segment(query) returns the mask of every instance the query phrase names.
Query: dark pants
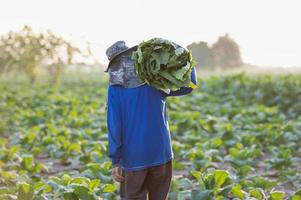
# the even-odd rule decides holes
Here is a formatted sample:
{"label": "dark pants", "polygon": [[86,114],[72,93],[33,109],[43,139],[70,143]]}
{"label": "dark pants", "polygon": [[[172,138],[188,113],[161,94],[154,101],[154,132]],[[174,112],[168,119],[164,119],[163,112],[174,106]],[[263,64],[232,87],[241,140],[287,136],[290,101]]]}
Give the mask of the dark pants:
{"label": "dark pants", "polygon": [[167,197],[171,181],[172,175],[172,160],[164,164],[151,167],[142,170],[131,172],[122,171],[122,175],[126,178],[120,185],[120,195],[122,200],[146,200],[148,195],[148,200],[163,200],[167,199]]}

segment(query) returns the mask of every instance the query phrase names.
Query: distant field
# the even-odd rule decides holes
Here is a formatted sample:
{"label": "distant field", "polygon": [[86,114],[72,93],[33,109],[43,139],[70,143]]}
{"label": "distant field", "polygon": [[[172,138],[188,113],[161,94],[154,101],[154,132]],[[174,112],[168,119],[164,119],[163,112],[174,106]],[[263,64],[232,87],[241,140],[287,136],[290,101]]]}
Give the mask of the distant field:
{"label": "distant field", "polygon": [[290,74],[294,75],[295,74],[301,74],[301,67],[270,67],[258,66],[244,65],[246,66],[236,68],[228,69],[227,70],[219,68],[213,69],[212,70],[206,69],[198,69],[199,75],[204,77],[205,76],[206,77],[214,75],[231,75],[239,73],[245,73],[252,76],[263,75],[269,75],[274,74],[272,75]]}
{"label": "distant field", "polygon": [[[268,71],[253,71],[249,68],[244,74],[240,70],[222,71],[199,71],[199,86],[192,94],[182,97],[170,97],[167,101],[170,128],[175,156],[174,165],[174,176],[170,193],[170,199],[205,199],[266,199],[275,200],[282,199],[301,200],[301,76],[300,71],[273,71],[274,76]],[[112,181],[110,170],[111,166],[107,156],[106,96],[107,77],[97,73],[88,76],[74,73],[63,77],[61,84],[51,85],[46,81],[47,77],[41,78],[32,86],[23,78],[5,77],[0,83],[0,199],[20,199],[24,200],[37,199],[117,199],[118,185]]]}

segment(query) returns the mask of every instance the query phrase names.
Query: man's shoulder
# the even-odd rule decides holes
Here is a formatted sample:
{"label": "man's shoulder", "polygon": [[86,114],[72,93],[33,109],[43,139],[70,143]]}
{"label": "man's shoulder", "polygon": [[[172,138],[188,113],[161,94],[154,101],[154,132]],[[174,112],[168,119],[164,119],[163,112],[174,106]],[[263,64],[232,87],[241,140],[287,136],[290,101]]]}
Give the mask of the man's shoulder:
{"label": "man's shoulder", "polygon": [[109,85],[108,88],[108,92],[113,93],[117,93],[121,95],[122,94],[129,95],[133,95],[138,94],[136,95],[141,95],[141,93],[144,93],[153,96],[158,96],[163,97],[167,95],[163,92],[163,91],[156,88],[145,83],[137,87],[129,88],[124,87],[120,85]]}
{"label": "man's shoulder", "polygon": [[117,84],[109,84],[108,86],[108,90],[116,90],[131,91],[145,89],[146,87],[150,87],[152,86],[148,86],[147,84],[142,84],[138,86],[134,87],[125,87],[121,85]]}
{"label": "man's shoulder", "polygon": [[113,84],[115,85],[111,84],[108,84],[107,89],[110,91],[116,91],[123,88],[121,85]]}

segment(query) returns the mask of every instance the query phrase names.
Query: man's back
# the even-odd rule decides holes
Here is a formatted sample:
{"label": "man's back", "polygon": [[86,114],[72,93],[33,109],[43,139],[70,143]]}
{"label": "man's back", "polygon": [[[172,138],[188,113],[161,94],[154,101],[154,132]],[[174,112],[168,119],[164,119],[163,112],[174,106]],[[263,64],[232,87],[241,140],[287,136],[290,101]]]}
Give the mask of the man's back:
{"label": "man's back", "polygon": [[[120,137],[121,144],[116,142],[119,139],[114,137],[109,138],[112,148],[108,150],[114,154],[118,154],[122,159],[113,161],[113,164],[120,162],[124,169],[128,171],[136,170],[164,163],[172,159],[173,155],[170,142],[170,136],[166,112],[166,94],[163,92],[145,84],[135,88],[124,88],[121,86],[109,86],[108,91],[109,96],[108,97],[108,108],[108,120],[115,120],[111,125],[116,127],[113,130],[119,127],[116,133],[121,135]],[[120,110],[117,110],[111,107],[115,105]],[[117,115],[120,120],[116,119]],[[116,147],[112,144],[116,143]]]}
{"label": "man's back", "polygon": [[[168,118],[166,110],[166,96],[181,96],[189,93],[193,90],[187,87],[183,87],[168,94],[151,86],[145,84],[141,86],[133,88],[127,88],[117,85],[109,85],[108,90],[108,97],[107,104],[108,108],[107,113],[107,120],[109,136],[109,156],[114,166],[120,165],[125,171],[133,171],[146,168],[151,166],[158,165],[165,163],[173,158],[168,122]],[[196,72],[194,67],[191,74],[191,79],[195,84],[197,83]]]}

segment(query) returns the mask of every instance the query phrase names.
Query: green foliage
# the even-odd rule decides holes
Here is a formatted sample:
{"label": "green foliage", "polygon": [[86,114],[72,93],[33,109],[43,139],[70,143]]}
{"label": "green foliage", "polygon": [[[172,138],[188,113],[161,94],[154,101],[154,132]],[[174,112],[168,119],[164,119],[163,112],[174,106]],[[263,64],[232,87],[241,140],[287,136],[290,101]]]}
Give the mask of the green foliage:
{"label": "green foliage", "polygon": [[234,197],[238,197],[240,199],[245,199],[245,193],[242,189],[242,186],[240,184],[236,184],[236,185],[232,187],[231,192],[232,193]]}
{"label": "green foliage", "polygon": [[215,197],[219,199],[226,196],[227,194],[230,190],[232,186],[232,181],[230,177],[228,172],[223,170],[215,170],[207,173],[208,174],[203,174],[199,172],[195,171],[192,172],[192,175],[199,181],[200,189],[199,191],[196,190],[192,191],[191,195],[194,199],[197,197],[201,197],[205,199],[211,199],[215,198]]}
{"label": "green foliage", "polygon": [[[182,98],[172,97],[167,100],[170,130],[173,143],[175,173],[170,190],[170,200],[184,199],[236,199],[261,200],[282,199],[299,200],[301,196],[300,188],[301,126],[301,79],[300,75],[250,77],[243,74],[229,76],[213,77],[206,79],[200,79],[200,87],[190,95]],[[7,83],[1,82],[0,105],[6,112],[0,112],[0,117],[4,122],[0,131],[0,200],[16,199],[115,199],[118,194],[118,185],[113,182],[111,175],[111,163],[107,158],[106,97],[106,84],[92,79],[86,82],[65,82],[59,87],[47,85],[43,83],[34,85]]]}
{"label": "green foliage", "polygon": [[49,73],[53,80],[53,81],[57,81],[65,67],[75,62],[75,57],[84,56],[83,52],[78,48],[71,43],[56,35],[50,31],[43,33],[35,34],[30,26],[26,26],[20,31],[14,32],[12,31],[7,34],[0,37],[0,74],[12,71],[21,72],[25,72],[29,78],[31,82],[35,81],[37,77],[38,66],[43,66],[48,69]]}
{"label": "green foliage", "polygon": [[190,86],[190,76],[192,68],[195,64],[193,60],[190,52],[183,48],[167,40],[159,38],[153,38],[153,39],[143,42],[139,45],[137,50],[133,53],[132,57],[134,61],[136,71],[139,78],[140,79],[150,85],[169,93],[170,90],[176,90],[183,86]]}

